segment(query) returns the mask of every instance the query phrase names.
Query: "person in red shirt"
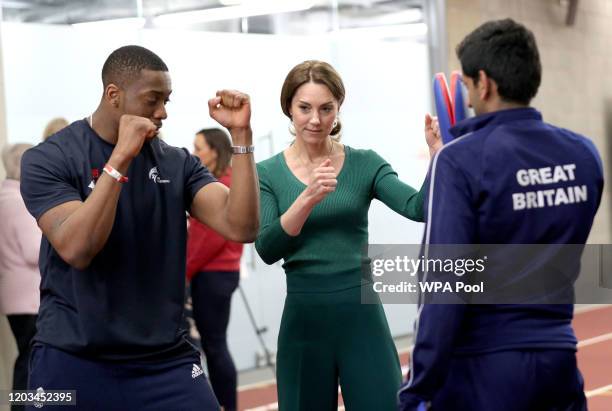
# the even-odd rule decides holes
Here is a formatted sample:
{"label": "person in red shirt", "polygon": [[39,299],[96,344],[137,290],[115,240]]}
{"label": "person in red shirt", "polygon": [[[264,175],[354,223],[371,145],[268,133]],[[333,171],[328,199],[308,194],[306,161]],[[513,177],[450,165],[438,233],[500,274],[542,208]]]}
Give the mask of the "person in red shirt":
{"label": "person in red shirt", "polygon": [[[190,283],[194,320],[202,341],[202,346],[207,362],[212,388],[221,406],[227,411],[235,411],[237,407],[237,375],[235,366],[227,344],[227,331],[230,314],[231,298],[239,283],[240,261],[244,245],[227,240],[209,227],[190,217],[187,248],[187,279]],[[200,130],[194,137],[194,153],[219,181],[229,187],[231,183],[231,164],[232,149],[230,140],[221,129],[214,128]]]}

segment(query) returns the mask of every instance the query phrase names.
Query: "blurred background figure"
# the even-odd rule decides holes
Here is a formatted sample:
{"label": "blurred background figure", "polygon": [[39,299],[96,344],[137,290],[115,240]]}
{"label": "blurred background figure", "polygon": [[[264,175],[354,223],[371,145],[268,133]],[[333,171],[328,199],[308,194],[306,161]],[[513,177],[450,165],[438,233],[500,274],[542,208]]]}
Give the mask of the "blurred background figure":
{"label": "blurred background figure", "polygon": [[[190,283],[194,320],[201,339],[202,346],[207,362],[211,384],[218,401],[225,411],[235,411],[237,407],[237,372],[227,344],[227,330],[229,322],[232,294],[237,289],[239,282],[240,261],[244,245],[227,240],[210,228],[191,217],[189,223],[187,251],[187,278]],[[228,137],[220,128],[202,129],[194,137],[194,153],[219,181],[229,187],[231,183],[231,165],[232,147]]]}
{"label": "blurred background figure", "polygon": [[[13,377],[13,390],[25,390],[27,386],[30,342],[36,331],[36,321],[40,298],[39,292],[40,278],[38,263],[41,233],[34,218],[27,211],[20,193],[20,164],[23,153],[33,146],[28,144],[7,145],[2,152],[2,160],[8,177],[0,183],[0,254],[0,314],[6,315],[15,338],[18,350],[18,356],[15,363]],[[22,410],[24,406],[14,406],[12,410]]]}
{"label": "blurred background figure", "polygon": [[44,142],[51,136],[59,131],[69,125],[69,122],[65,118],[61,117],[57,117],[50,120],[47,124],[43,132],[42,139]]}

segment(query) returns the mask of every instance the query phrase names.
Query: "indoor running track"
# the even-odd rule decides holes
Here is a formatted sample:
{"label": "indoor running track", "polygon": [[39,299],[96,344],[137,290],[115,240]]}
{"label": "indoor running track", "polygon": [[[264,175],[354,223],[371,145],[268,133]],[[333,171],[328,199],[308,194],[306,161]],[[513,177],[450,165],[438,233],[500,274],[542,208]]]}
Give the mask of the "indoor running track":
{"label": "indoor running track", "polygon": [[[573,324],[579,342],[578,347],[578,363],[585,380],[585,392],[588,399],[589,411],[612,411],[612,305],[590,306],[584,309],[577,309]],[[276,386],[275,381],[271,380],[257,384],[253,384],[239,388],[239,410],[244,411],[270,411],[277,410]],[[400,357],[404,378],[407,368],[409,350],[400,351]],[[339,393],[339,404],[342,404],[342,399]],[[344,410],[344,406],[340,405],[338,410]]]}

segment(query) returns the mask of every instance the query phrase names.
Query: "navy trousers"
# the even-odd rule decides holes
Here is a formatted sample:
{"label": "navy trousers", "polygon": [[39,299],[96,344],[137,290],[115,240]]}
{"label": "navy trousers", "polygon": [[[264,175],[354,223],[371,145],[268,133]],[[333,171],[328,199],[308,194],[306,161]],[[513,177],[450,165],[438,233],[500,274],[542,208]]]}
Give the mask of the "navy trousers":
{"label": "navy trousers", "polygon": [[[84,359],[47,345],[38,343],[33,346],[30,359],[30,376],[28,386],[30,390],[76,390],[76,407],[44,405],[44,411],[82,410],[87,411],[126,411],[130,410],[149,411],[219,411],[219,406],[206,377],[201,368],[199,354],[195,352],[181,357],[157,362],[114,362]],[[38,411],[35,406],[27,406],[26,411]]]}
{"label": "navy trousers", "polygon": [[446,381],[431,403],[431,410],[480,411],[586,411],[587,407],[582,376],[577,367],[575,352],[567,350],[532,350],[528,351],[507,351],[475,356],[454,358]]}

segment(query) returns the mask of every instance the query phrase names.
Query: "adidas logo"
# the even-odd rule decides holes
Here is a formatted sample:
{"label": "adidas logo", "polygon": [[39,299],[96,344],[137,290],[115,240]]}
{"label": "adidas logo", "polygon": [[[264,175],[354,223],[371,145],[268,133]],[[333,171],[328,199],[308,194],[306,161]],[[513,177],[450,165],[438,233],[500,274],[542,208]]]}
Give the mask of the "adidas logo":
{"label": "adidas logo", "polygon": [[[36,398],[45,396],[45,391],[42,387],[38,387],[36,390],[35,398],[36,396]],[[31,404],[36,408],[41,408],[44,406],[44,402],[41,402],[35,401]]]}
{"label": "adidas logo", "polygon": [[204,373],[202,369],[202,368],[195,364],[193,364],[192,373],[192,378],[196,378]]}

